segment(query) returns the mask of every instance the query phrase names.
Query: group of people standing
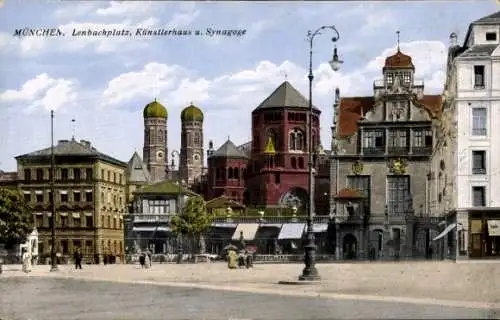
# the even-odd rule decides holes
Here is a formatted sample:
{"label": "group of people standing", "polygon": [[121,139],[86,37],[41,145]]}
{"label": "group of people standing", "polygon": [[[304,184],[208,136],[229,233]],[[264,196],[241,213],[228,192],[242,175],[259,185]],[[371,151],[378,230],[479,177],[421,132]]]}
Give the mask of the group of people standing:
{"label": "group of people standing", "polygon": [[228,268],[230,269],[243,268],[252,268],[253,266],[253,254],[249,252],[246,250],[240,250],[238,254],[235,249],[229,249],[228,251],[227,258]]}

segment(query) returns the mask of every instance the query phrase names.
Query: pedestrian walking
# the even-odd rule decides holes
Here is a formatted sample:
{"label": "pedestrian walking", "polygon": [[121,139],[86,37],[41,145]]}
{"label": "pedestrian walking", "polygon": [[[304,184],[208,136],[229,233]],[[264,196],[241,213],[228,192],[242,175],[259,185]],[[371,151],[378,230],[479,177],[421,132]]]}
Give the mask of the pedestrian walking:
{"label": "pedestrian walking", "polygon": [[82,259],[82,255],[79,249],[77,249],[76,251],[75,249],[74,255],[75,269],[82,269],[82,264],[81,266]]}
{"label": "pedestrian walking", "polygon": [[140,253],[139,260],[141,267],[142,268],[144,268],[145,267],[146,257],[144,253]]}
{"label": "pedestrian walking", "polygon": [[25,248],[23,248],[22,251],[22,271],[26,273],[32,272],[31,271],[32,267],[31,262],[32,257],[29,251]]}

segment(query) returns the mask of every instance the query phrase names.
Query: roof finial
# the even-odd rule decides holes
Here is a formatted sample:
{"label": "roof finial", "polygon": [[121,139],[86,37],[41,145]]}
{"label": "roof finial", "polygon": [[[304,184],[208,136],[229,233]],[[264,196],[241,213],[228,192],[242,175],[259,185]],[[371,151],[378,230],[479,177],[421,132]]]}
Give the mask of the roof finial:
{"label": "roof finial", "polygon": [[228,142],[230,139],[230,135],[228,135]]}
{"label": "roof finial", "polygon": [[284,75],[285,79],[286,82],[287,80],[287,78],[288,76],[286,72]]}
{"label": "roof finial", "polygon": [[397,50],[399,53],[400,49],[400,32],[398,29],[396,33],[397,35]]}
{"label": "roof finial", "polygon": [[71,120],[72,124],[72,140],[76,139],[75,138],[75,130],[76,130],[75,126],[76,120],[74,118]]}
{"label": "roof finial", "polygon": [[190,101],[190,105],[193,106],[193,101]]}

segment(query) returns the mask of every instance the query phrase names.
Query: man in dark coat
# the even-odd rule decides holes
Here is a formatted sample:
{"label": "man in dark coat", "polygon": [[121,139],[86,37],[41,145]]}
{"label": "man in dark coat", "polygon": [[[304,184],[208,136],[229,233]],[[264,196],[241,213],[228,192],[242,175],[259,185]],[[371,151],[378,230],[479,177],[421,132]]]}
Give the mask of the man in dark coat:
{"label": "man in dark coat", "polygon": [[79,249],[77,249],[74,253],[75,269],[82,269],[81,263],[82,259],[82,254],[81,254]]}

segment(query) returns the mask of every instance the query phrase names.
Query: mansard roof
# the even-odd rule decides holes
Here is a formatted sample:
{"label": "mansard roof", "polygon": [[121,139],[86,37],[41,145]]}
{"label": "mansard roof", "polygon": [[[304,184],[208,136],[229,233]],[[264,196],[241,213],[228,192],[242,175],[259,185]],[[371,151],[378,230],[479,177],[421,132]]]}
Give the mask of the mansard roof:
{"label": "mansard roof", "polygon": [[[282,108],[286,107],[303,108],[309,108],[309,101],[296,89],[287,81],[285,81],[266,98],[254,111],[271,108]],[[316,107],[312,106],[317,110],[319,111]]]}
{"label": "mansard roof", "polygon": [[405,54],[400,51],[399,47],[398,46],[396,54],[393,55],[386,58],[384,68],[382,69],[391,69],[408,68],[415,69],[415,67],[412,61],[411,57]]}
{"label": "mansard roof", "polygon": [[241,158],[246,159],[249,157],[244,152],[239,149],[235,145],[232,141],[228,139],[218,150],[213,153],[210,157],[232,158]]}
{"label": "mansard roof", "polygon": [[[337,134],[339,138],[346,138],[358,132],[358,122],[365,114],[373,109],[376,103],[374,97],[369,96],[367,97],[348,97],[340,99]],[[436,118],[440,117],[441,111],[442,99],[442,95],[425,95],[419,100],[415,97],[412,101],[414,104],[427,110],[432,118]]]}
{"label": "mansard roof", "polygon": [[[73,138],[72,140],[59,140],[57,144],[54,147],[54,156],[63,156],[84,157],[93,158],[117,165],[124,167],[128,164],[100,152],[95,148],[91,146],[90,142],[85,140],[77,141]],[[51,147],[39,150],[26,154],[15,157],[16,160],[34,159],[41,158],[46,158],[51,156]]]}
{"label": "mansard roof", "polygon": [[128,177],[127,177],[129,182],[150,183],[151,179],[150,173],[148,171],[146,166],[141,158],[136,151],[128,162]]}

